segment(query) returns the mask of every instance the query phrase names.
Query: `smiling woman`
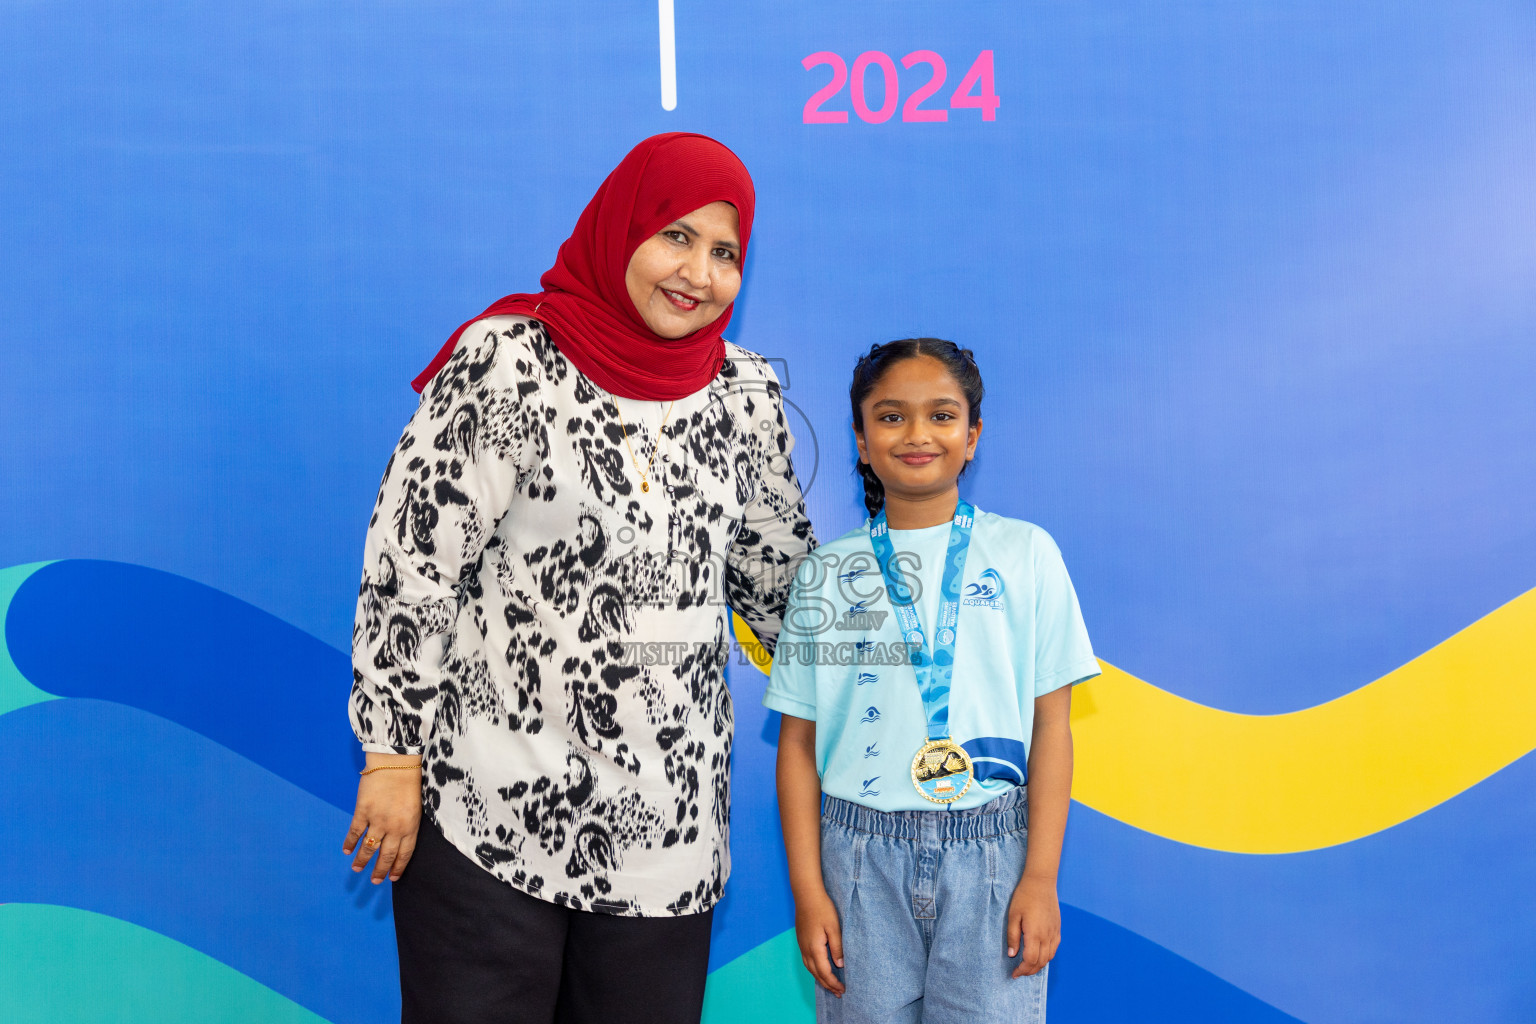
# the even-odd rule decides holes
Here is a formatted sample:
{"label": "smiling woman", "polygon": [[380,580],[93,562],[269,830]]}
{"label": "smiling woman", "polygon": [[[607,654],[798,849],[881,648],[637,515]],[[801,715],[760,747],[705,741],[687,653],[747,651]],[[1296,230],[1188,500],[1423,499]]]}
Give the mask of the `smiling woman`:
{"label": "smiling woman", "polygon": [[[712,138],[688,133],[668,133],[648,138],[633,149],[601,185],[560,250],[555,265],[540,278],[543,292],[507,295],[457,330],[412,385],[420,392],[447,363],[467,327],[487,317],[512,314],[538,318],[553,329],[557,345],[593,381],[618,395],[651,400],[675,400],[706,385],[725,359],[723,333],[729,322],[753,221],[756,195],[750,176],[735,154]],[[656,291],[659,287],[673,291],[675,301]]]}
{"label": "smiling woman", "polygon": [[629,297],[652,331],[663,338],[679,339],[714,322],[732,303],[741,287],[739,217],[734,205],[717,200],[668,225],[638,246],[627,267],[625,282]]}
{"label": "smiling woman", "polygon": [[[732,706],[718,658],[730,607],[770,642],[779,630],[793,569],[814,543],[796,478],[777,382],[764,359],[723,340],[749,239],[755,198],[748,172],[727,148],[703,136],[672,133],[638,144],[600,186],[535,294],[511,294],[459,329],[416,383],[423,399],[387,467],[366,544],[353,648],[352,725],[368,759],[344,849],[360,872],[377,853],[372,880],[392,879],[405,1022],[697,1020],[702,1003],[713,912],[727,878]],[[685,653],[643,664],[624,653],[649,645]]]}

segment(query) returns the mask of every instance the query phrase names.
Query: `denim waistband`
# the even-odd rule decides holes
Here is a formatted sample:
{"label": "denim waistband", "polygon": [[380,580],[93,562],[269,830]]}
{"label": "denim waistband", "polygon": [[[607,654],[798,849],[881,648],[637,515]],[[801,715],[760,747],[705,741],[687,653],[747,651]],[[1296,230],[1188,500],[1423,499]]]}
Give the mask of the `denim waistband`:
{"label": "denim waistband", "polygon": [[1027,800],[1025,787],[1019,787],[978,807],[961,810],[938,809],[932,810],[881,811],[832,796],[823,797],[822,821],[841,825],[851,829],[902,839],[939,841],[984,839],[1025,831],[1027,823]]}

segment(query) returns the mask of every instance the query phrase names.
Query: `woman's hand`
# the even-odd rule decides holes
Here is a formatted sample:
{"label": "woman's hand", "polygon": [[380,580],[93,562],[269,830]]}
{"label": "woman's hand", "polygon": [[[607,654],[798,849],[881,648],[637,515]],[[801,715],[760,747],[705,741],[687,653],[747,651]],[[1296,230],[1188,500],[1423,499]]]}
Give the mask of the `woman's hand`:
{"label": "woman's hand", "polygon": [[367,753],[366,768],[385,768],[361,776],[353,819],[343,847],[344,854],[356,854],[352,867],[354,872],[361,872],[377,851],[378,857],[371,878],[372,884],[379,884],[387,876],[392,882],[399,879],[414,852],[421,813],[420,756]]}
{"label": "woman's hand", "polygon": [[1061,916],[1054,880],[1030,877],[1027,873],[1016,888],[1009,905],[1007,932],[1007,955],[1011,958],[1023,951],[1023,957],[1013,972],[1013,978],[1035,974],[1053,959],[1059,945]]}
{"label": "woman's hand", "polygon": [[835,907],[830,897],[824,890],[795,900],[796,910],[795,929],[804,964],[817,981],[832,994],[840,998],[846,989],[834,974],[831,965],[843,968],[843,954],[840,924]]}

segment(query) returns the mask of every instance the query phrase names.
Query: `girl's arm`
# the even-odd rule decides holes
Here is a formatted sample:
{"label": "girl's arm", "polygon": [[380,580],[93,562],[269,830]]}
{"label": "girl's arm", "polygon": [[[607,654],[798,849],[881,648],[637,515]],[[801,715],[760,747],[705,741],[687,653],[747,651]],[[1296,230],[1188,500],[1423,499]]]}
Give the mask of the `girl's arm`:
{"label": "girl's arm", "polygon": [[1071,686],[1064,686],[1036,699],[1028,771],[1028,831],[1026,865],[1010,904],[1006,942],[1008,957],[1024,953],[1012,976],[1034,975],[1053,958],[1060,940],[1060,914],[1056,883],[1070,799],[1073,757],[1070,723]]}
{"label": "girl's arm", "polygon": [[837,913],[822,879],[820,842],[821,786],[815,759],[815,722],[782,714],[777,757],[777,783],[781,822],[787,856],[790,882],[796,909],[796,931],[804,965],[822,986],[840,998],[845,988],[832,972],[831,963],[843,967],[842,939]]}

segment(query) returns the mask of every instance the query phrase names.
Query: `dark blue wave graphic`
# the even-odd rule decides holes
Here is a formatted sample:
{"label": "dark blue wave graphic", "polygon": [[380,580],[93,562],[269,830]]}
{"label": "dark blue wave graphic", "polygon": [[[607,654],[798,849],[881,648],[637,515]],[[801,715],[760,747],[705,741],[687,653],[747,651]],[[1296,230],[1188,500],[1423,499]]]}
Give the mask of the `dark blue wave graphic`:
{"label": "dark blue wave graphic", "polygon": [[1299,1024],[1298,1020],[1148,939],[1077,907],[1062,905],[1063,943],[1049,971],[1049,1018],[1055,1024]]}
{"label": "dark blue wave graphic", "polygon": [[347,723],[346,702],[352,676],[348,656],[287,623],[225,593],[170,573],[116,562],[79,560],[52,563],[33,574],[17,591],[5,622],[5,639],[17,667],[36,686],[56,696],[105,699],[139,708],[180,724],[240,754],[351,814],[361,756]]}
{"label": "dark blue wave graphic", "polygon": [[1536,1018],[1536,870],[1536,755],[1528,755],[1453,799],[1392,829],[1326,850],[1275,856],[1236,855],[1192,847],[1138,831],[1085,807],[1073,805],[1062,866],[1061,897],[1181,953],[1242,988],[1285,1007],[1312,1024],[1439,1024],[1446,1021],[1528,1024]]}
{"label": "dark blue wave graphic", "polygon": [[0,716],[0,750],[5,750],[7,779],[0,791],[0,901],[57,904],[106,914],[159,932],[221,961],[337,1024],[374,1024],[398,1018],[397,966],[387,888],[370,886],[351,872],[339,850],[349,816],[246,759],[178,725],[122,704],[93,700],[63,700],[40,703]]}

